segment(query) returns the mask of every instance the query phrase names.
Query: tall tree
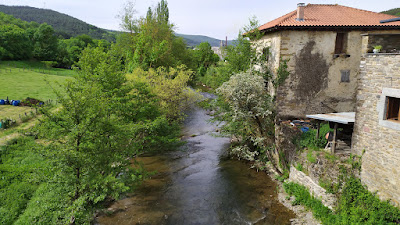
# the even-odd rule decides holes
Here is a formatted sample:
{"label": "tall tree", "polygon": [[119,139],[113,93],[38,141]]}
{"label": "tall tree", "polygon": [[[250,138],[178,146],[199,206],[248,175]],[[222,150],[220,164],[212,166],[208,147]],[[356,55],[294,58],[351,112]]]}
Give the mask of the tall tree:
{"label": "tall tree", "polygon": [[33,47],[29,38],[27,31],[15,25],[11,24],[7,24],[5,25],[0,25],[0,47],[2,54],[2,59],[17,60],[25,59],[29,59],[32,55],[32,51]]}
{"label": "tall tree", "polygon": [[157,20],[159,23],[163,23],[168,24],[169,22],[169,12],[168,5],[167,1],[161,0],[158,4],[156,10],[156,14]]}
{"label": "tall tree", "polygon": [[34,49],[33,54],[34,58],[41,60],[49,60],[47,61],[55,60],[57,55],[58,42],[58,38],[55,35],[54,29],[49,24],[48,26],[45,22],[39,26],[39,27],[34,34],[33,39],[35,44],[34,45]]}

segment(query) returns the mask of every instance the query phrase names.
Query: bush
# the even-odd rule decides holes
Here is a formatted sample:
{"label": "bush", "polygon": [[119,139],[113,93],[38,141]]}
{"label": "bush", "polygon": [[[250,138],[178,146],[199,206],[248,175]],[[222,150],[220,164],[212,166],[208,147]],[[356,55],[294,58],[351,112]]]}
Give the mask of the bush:
{"label": "bush", "polygon": [[323,224],[335,224],[336,220],[335,216],[331,210],[322,204],[322,202],[314,197],[310,195],[309,191],[304,186],[291,182],[287,183],[284,183],[283,187],[288,194],[296,197],[295,201],[291,204],[298,205],[296,204],[301,204],[305,206],[312,211],[314,215],[317,219],[321,220]]}
{"label": "bush", "polygon": [[320,132],[319,137],[317,140],[315,139],[317,131],[316,129],[311,129],[307,132],[302,133],[302,134],[299,141],[298,142],[299,147],[302,148],[317,149],[326,147],[327,141],[324,136],[329,132],[334,130],[329,128],[329,124],[322,124],[320,127]]}
{"label": "bush", "polygon": [[362,185],[360,180],[356,178],[352,177],[346,181],[346,185],[344,186],[342,194],[339,203],[338,211],[338,215],[340,219],[340,224],[400,224],[400,210],[392,205],[387,201],[382,201],[374,194],[370,192]]}
{"label": "bush", "polygon": [[309,191],[303,186],[292,182],[283,184],[285,190],[288,194],[297,197],[293,203],[294,204],[302,204],[312,211],[314,215],[317,219],[321,220],[323,224],[341,224],[345,225],[350,224],[400,224],[400,210],[392,205],[387,201],[380,201],[376,195],[370,192],[362,185],[360,180],[354,177],[350,177],[346,183],[339,201],[336,214],[335,214],[328,208],[323,205],[321,201],[310,195]]}

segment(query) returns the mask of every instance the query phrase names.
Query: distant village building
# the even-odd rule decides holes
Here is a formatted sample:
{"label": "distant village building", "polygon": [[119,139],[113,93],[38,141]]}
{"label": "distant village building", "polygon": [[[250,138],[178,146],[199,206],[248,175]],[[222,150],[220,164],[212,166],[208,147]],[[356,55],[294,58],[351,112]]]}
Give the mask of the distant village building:
{"label": "distant village building", "polygon": [[362,34],[367,33],[371,34],[378,33],[394,33],[399,32],[400,22],[382,23],[378,21],[395,18],[394,16],[357,9],[339,5],[300,4],[296,10],[263,25],[258,28],[264,36],[254,44],[261,49],[268,50],[269,54],[267,59],[269,67],[276,72],[282,60],[288,60],[288,68],[291,73],[286,82],[277,89],[276,97],[278,118],[301,118],[308,114],[336,112],[349,112],[355,110],[356,102],[356,90],[361,54]]}
{"label": "distant village building", "polygon": [[221,40],[220,42],[220,46],[218,47],[212,47],[212,49],[216,55],[217,54],[220,58],[222,60],[223,60],[225,56],[224,57],[223,48],[224,48],[228,46],[228,45],[227,36],[225,41]]}

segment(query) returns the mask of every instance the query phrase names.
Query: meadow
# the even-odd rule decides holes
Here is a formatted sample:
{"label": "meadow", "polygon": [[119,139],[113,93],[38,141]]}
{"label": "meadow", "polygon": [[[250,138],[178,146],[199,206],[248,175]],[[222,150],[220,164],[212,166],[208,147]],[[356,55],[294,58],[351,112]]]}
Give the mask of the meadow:
{"label": "meadow", "polygon": [[7,97],[11,100],[22,100],[28,97],[35,98],[44,101],[57,99],[54,90],[60,90],[60,85],[64,84],[68,80],[74,79],[75,72],[71,70],[52,68],[49,69],[45,68],[43,63],[37,62],[22,61],[20,62],[10,61],[0,62],[0,99],[6,99]]}

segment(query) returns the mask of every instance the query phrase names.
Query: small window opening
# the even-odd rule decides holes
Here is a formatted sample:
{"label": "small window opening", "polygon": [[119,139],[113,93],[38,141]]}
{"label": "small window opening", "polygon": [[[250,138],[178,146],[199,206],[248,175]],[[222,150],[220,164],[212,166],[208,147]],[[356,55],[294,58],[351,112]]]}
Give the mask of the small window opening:
{"label": "small window opening", "polygon": [[388,120],[392,120],[399,121],[400,119],[400,98],[391,97],[387,97],[386,115],[386,119]]}
{"label": "small window opening", "polygon": [[263,49],[263,54],[265,58],[266,62],[269,62],[270,51],[270,47],[267,47]]}
{"label": "small window opening", "polygon": [[350,81],[350,70],[341,70],[341,82],[345,82],[349,83]]}
{"label": "small window opening", "polygon": [[335,47],[335,54],[339,54],[346,53],[347,36],[347,33],[337,33]]}

